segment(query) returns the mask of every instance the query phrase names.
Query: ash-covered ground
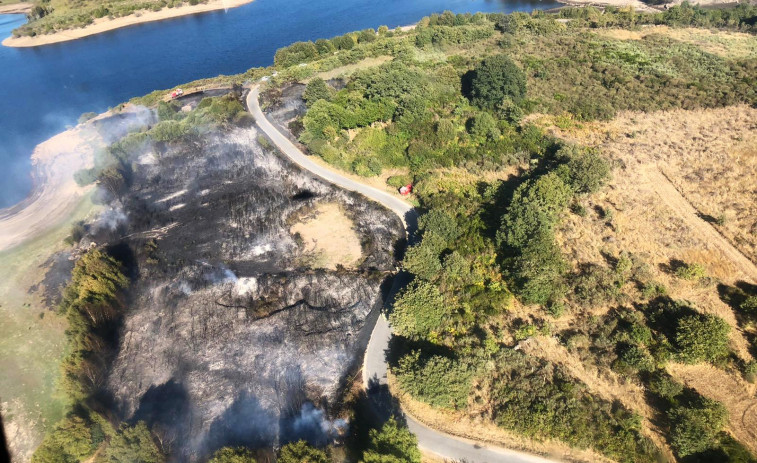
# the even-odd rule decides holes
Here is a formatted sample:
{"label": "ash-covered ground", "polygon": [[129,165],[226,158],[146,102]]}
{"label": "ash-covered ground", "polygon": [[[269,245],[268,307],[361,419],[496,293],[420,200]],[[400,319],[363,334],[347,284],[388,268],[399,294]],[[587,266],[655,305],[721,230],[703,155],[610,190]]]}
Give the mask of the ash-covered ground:
{"label": "ash-covered ground", "polygon": [[[368,200],[337,189],[300,171],[277,153],[262,147],[255,129],[247,128],[192,137],[176,146],[148,145],[132,155],[133,178],[127,192],[109,202],[110,207],[91,227],[96,242],[125,243],[134,273],[128,310],[124,318],[118,353],[106,386],[122,419],[147,421],[171,447],[174,461],[195,461],[226,445],[268,446],[299,438],[323,442],[340,423],[329,421],[328,412],[347,373],[361,360],[370,329],[365,320],[381,306],[381,283],[394,268],[394,248],[403,235],[402,226],[394,215]],[[289,231],[293,221],[322,201],[340,203],[354,222],[363,247],[363,261],[357,268],[335,270],[297,268],[305,249]]]}

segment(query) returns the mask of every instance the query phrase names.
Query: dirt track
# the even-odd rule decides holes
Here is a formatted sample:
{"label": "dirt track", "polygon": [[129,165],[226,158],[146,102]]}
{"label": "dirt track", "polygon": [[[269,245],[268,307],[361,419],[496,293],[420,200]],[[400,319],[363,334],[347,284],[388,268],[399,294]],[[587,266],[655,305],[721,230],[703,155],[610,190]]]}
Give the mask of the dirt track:
{"label": "dirt track", "polygon": [[700,217],[698,212],[681,194],[657,167],[649,167],[642,172],[643,176],[648,179],[664,203],[670,208],[696,233],[705,238],[716,247],[730,260],[734,263],[745,279],[753,283],[757,283],[757,266],[737,249],[706,221]]}

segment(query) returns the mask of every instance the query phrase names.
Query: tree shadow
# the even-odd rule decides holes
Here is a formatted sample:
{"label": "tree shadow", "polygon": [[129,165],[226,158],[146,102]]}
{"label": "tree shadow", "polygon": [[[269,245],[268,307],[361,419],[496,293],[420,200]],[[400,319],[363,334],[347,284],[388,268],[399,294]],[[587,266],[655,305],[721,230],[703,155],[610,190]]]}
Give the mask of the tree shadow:
{"label": "tree shadow", "polygon": [[229,446],[240,447],[258,448],[271,446],[275,441],[278,427],[277,418],[264,408],[256,397],[248,391],[244,391],[239,394],[231,405],[218,417],[211,424],[207,434],[205,447],[210,455],[220,448]]}
{"label": "tree shadow", "polygon": [[134,423],[143,421],[155,432],[160,435],[164,445],[170,448],[176,445],[183,447],[190,439],[191,408],[189,395],[183,384],[172,379],[158,386],[151,386],[141,397],[139,406],[130,421]]}

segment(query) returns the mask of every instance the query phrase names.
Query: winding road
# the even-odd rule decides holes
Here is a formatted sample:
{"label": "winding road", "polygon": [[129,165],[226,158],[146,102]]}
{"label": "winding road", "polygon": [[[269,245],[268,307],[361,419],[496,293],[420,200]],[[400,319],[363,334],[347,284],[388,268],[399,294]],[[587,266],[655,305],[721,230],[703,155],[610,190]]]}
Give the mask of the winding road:
{"label": "winding road", "polygon": [[[417,223],[417,214],[410,204],[391,194],[348,178],[335,171],[315,163],[295,145],[272,123],[266,117],[259,105],[259,87],[255,84],[247,96],[247,106],[257,125],[272,141],[277,148],[294,163],[324,180],[342,188],[358,193],[381,204],[393,212],[403,221],[409,239],[413,234]],[[409,429],[417,436],[419,447],[423,450],[451,460],[464,460],[470,463],[544,463],[553,461],[520,452],[479,443],[440,432],[425,426],[406,413],[403,414]],[[382,314],[378,317],[365,353],[363,365],[363,381],[368,393],[368,397],[380,414],[389,415],[394,406],[394,402],[388,390],[386,354],[392,334],[387,318]],[[402,284],[406,275],[399,274],[394,280],[388,302]]]}

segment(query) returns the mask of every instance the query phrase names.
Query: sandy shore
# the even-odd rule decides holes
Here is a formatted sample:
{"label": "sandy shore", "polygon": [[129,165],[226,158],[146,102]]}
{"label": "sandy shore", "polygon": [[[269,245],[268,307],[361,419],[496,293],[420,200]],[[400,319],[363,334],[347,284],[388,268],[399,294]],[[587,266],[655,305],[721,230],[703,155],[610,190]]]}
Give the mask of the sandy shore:
{"label": "sandy shore", "polygon": [[206,4],[186,5],[174,8],[164,8],[159,11],[143,11],[127,16],[113,19],[105,18],[96,19],[94,23],[83,28],[64,31],[32,37],[9,37],[2,41],[2,45],[12,47],[33,47],[69,41],[113,30],[138,24],[168,19],[183,16],[238,7],[254,0],[209,0]]}
{"label": "sandy shore", "polygon": [[107,112],[87,122],[59,134],[38,145],[32,155],[33,190],[27,198],[14,206],[0,210],[0,252],[13,247],[38,236],[66,220],[82,198],[93,186],[81,187],[74,180],[74,173],[81,169],[93,167],[95,151],[103,148],[113,141],[114,134],[127,131],[134,125],[143,126],[145,108],[128,106],[116,116]]}
{"label": "sandy shore", "polygon": [[15,3],[17,4],[0,5],[0,14],[25,14],[31,11],[31,10],[34,5],[31,3]]}

